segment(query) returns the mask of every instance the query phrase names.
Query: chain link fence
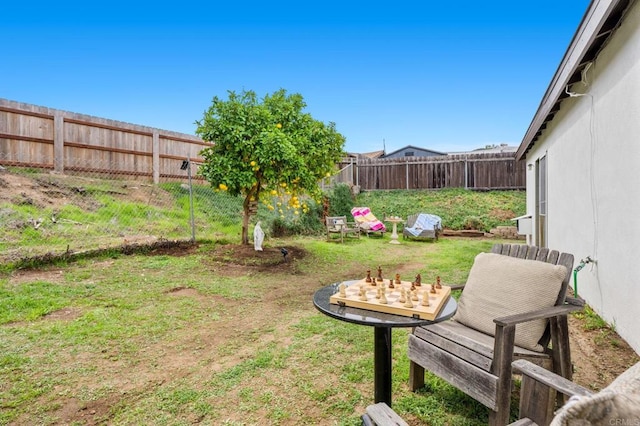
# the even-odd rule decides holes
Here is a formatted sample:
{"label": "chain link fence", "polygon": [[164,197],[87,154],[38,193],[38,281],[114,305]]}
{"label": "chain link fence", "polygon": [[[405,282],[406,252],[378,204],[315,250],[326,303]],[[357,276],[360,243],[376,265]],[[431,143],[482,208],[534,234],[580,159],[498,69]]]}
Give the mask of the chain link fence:
{"label": "chain link fence", "polygon": [[162,177],[159,184],[152,184],[147,177],[126,176],[118,172],[118,166],[105,161],[96,164],[65,159],[65,174],[55,173],[46,168],[17,166],[6,154],[0,154],[0,265],[45,256],[53,256],[69,253],[75,254],[98,249],[116,248],[131,245],[145,245],[164,240],[195,240],[227,238],[240,233],[242,216],[242,200],[211,188],[210,184],[197,176],[182,180]]}

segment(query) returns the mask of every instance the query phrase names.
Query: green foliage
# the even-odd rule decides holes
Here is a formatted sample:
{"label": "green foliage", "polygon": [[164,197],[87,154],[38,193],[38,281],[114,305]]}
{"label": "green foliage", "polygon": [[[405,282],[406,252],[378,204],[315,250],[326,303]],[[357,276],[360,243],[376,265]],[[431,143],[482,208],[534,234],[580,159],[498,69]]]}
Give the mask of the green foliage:
{"label": "green foliage", "polygon": [[312,199],[303,196],[301,202],[303,206],[302,212],[296,210],[285,202],[283,202],[281,197],[273,196],[271,202],[264,205],[259,205],[256,220],[261,222],[261,226],[263,230],[268,237],[278,237],[298,235],[316,235],[325,230],[321,222],[322,212],[322,207]]}
{"label": "green foliage", "polygon": [[577,318],[583,320],[583,328],[586,330],[599,330],[612,328],[609,324],[596,314],[593,310],[589,305],[585,305],[584,309],[573,314]]}
{"label": "green foliage", "polygon": [[386,215],[395,215],[405,218],[409,215],[419,213],[430,213],[442,217],[443,227],[456,230],[467,229],[478,229],[486,232],[499,225],[515,225],[511,219],[526,214],[526,199],[524,191],[499,191],[477,192],[463,189],[454,188],[439,190],[400,190],[363,192],[356,197],[356,204],[370,207],[372,211],[380,219]]}
{"label": "green foliage", "polygon": [[333,170],[343,154],[344,137],[337,132],[333,123],[327,125],[314,119],[302,110],[307,106],[300,94],[289,95],[282,89],[259,100],[253,91],[243,91],[240,95],[230,90],[228,101],[215,97],[203,120],[198,122],[196,133],[207,141],[214,142],[215,146],[204,149],[202,154],[207,162],[198,170],[215,187],[220,188],[220,183],[233,195],[248,195],[252,188],[257,188],[256,196],[263,190],[278,190],[286,188],[317,192],[317,182]]}
{"label": "green foliage", "polygon": [[344,137],[336,131],[333,123],[325,124],[312,118],[310,114],[302,112],[306,106],[301,94],[289,94],[283,88],[259,100],[254,91],[244,91],[238,94],[230,90],[227,101],[214,96],[212,104],[198,125],[196,132],[203,140],[216,144],[201,151],[205,161],[198,171],[215,188],[244,198],[243,243],[246,237],[250,203],[260,201],[263,194],[290,196],[290,206],[300,210],[299,195],[307,193],[318,199],[320,194],[318,181],[331,173],[343,155]]}
{"label": "green foliage", "polygon": [[329,208],[329,216],[343,216],[351,217],[351,210],[354,206],[354,201],[355,199],[352,193],[350,185],[341,183],[336,185],[328,192]]}

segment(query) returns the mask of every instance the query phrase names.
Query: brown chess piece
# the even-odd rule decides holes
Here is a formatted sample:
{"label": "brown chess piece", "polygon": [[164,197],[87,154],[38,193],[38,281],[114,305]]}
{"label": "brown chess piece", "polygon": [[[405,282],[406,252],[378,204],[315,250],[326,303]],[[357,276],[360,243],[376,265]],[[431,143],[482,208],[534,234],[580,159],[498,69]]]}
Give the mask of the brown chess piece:
{"label": "brown chess piece", "polygon": [[371,273],[371,271],[369,270],[367,270],[367,275],[365,281],[365,282],[370,283],[372,282]]}
{"label": "brown chess piece", "polygon": [[434,286],[438,289],[441,289],[442,287],[441,283],[440,276],[437,276],[436,281],[436,285]]}
{"label": "brown chess piece", "polygon": [[377,276],[376,280],[381,282],[383,281],[382,274],[382,268],[379,266],[377,270]]}
{"label": "brown chess piece", "polygon": [[401,274],[396,274],[395,277],[395,283],[397,284],[401,284],[400,275]]}
{"label": "brown chess piece", "polygon": [[430,293],[434,294],[436,293],[435,284],[431,283],[433,284],[431,284]]}
{"label": "brown chess piece", "polygon": [[417,286],[421,286],[421,275],[419,274],[417,274],[415,280],[415,285]]}
{"label": "brown chess piece", "polygon": [[390,278],[388,287],[391,288],[395,288],[394,283],[392,279],[391,280]]}

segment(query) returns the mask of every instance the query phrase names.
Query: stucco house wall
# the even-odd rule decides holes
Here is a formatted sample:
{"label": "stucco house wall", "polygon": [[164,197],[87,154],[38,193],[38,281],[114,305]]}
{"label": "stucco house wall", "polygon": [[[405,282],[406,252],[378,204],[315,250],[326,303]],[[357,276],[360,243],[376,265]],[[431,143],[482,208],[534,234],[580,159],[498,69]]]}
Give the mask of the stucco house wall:
{"label": "stucco house wall", "polygon": [[[546,155],[547,173],[547,247],[575,254],[577,264],[588,256],[595,260],[578,273],[578,292],[601,317],[614,326],[616,331],[640,354],[640,328],[637,323],[640,313],[640,2],[634,2],[618,29],[585,73],[586,85],[579,83],[572,85],[570,91],[585,94],[564,99],[559,110],[524,158],[527,163],[527,211],[534,217],[534,230],[539,226],[535,213],[537,196],[536,161]],[[538,237],[535,231],[531,243],[538,244]]]}

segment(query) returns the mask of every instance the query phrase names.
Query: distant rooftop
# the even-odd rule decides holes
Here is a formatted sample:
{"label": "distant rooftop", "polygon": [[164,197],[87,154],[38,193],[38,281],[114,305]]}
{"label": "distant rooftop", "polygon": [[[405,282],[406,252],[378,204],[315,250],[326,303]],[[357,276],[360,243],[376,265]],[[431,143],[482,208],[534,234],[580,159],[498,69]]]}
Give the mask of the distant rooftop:
{"label": "distant rooftop", "polygon": [[509,153],[513,152],[514,153],[518,150],[518,146],[511,146],[507,144],[503,144],[497,145],[489,145],[483,148],[479,148],[471,151],[449,152],[449,154],[470,154],[491,153]]}

